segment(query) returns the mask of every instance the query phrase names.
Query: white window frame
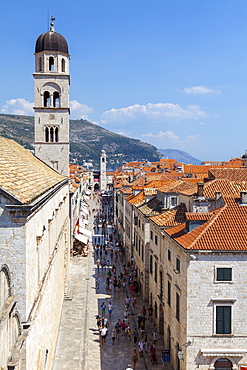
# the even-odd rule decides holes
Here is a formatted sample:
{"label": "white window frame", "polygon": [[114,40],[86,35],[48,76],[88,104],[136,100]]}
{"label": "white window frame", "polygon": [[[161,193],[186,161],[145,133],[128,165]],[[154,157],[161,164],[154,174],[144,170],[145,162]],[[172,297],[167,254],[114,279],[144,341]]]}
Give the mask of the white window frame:
{"label": "white window frame", "polygon": [[[232,265],[215,265],[214,268],[214,283],[217,284],[233,284],[234,282],[234,270]],[[232,272],[232,280],[230,281],[223,281],[217,280],[217,269],[219,268],[231,268]]]}
{"label": "white window frame", "polygon": [[[213,336],[233,336],[234,334],[233,329],[234,315],[234,311],[233,307],[236,300],[235,298],[214,298],[212,299],[213,305]],[[229,334],[220,334],[216,333],[216,307],[218,306],[230,306],[231,308],[231,333]]]}

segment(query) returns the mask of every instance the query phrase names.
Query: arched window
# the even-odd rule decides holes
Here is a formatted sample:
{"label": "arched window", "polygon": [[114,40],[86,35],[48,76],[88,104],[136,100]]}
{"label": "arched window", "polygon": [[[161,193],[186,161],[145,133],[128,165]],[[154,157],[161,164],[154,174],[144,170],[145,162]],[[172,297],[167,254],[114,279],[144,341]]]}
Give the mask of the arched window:
{"label": "arched window", "polygon": [[58,92],[56,90],[53,95],[53,107],[60,107],[60,97]]}
{"label": "arched window", "polygon": [[53,57],[49,57],[49,71],[54,71],[54,58]]}
{"label": "arched window", "polygon": [[50,142],[54,142],[54,130],[52,126],[50,129]]}
{"label": "arched window", "polygon": [[42,71],[42,59],[40,56],[39,61],[39,71]]}
{"label": "arched window", "polygon": [[49,142],[49,129],[47,126],[45,129],[45,141],[48,142]]}
{"label": "arched window", "polygon": [[8,268],[5,264],[1,269],[0,274],[0,310],[2,309],[6,302],[9,296],[11,296],[10,277],[10,273]]}
{"label": "arched window", "polygon": [[64,71],[65,73],[65,62],[64,58],[62,58],[61,65],[62,69],[61,67],[63,73]]}
{"label": "arched window", "polygon": [[56,127],[55,130],[55,142],[58,142],[59,140],[58,132],[59,133],[58,127]]}
{"label": "arched window", "polygon": [[44,107],[50,107],[50,93],[47,91],[45,91],[44,94]]}

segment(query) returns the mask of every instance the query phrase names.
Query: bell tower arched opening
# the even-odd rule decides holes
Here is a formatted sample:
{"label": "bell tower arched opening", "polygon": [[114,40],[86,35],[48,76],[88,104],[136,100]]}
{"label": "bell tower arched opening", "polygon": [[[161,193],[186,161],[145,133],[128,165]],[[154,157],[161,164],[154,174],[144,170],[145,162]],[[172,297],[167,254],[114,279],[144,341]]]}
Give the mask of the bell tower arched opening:
{"label": "bell tower arched opening", "polygon": [[54,71],[54,58],[53,57],[49,57],[49,71]]}
{"label": "bell tower arched opening", "polygon": [[50,93],[47,91],[45,91],[44,94],[44,107],[50,107],[50,102],[51,104],[50,97]]}

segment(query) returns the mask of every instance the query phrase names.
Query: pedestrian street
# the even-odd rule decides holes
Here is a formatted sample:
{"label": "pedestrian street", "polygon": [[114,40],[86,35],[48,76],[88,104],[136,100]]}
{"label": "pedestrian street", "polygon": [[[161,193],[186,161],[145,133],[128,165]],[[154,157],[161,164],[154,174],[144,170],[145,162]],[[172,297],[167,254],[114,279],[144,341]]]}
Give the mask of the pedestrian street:
{"label": "pedestrian street", "polygon": [[[119,253],[114,255],[109,266],[104,268],[96,266],[96,262],[99,257],[96,254],[90,242],[88,257],[80,257],[82,256],[71,257],[70,264],[70,272],[68,286],[68,294],[64,302],[61,322],[53,370],[65,369],[102,370],[125,370],[130,364],[133,368],[132,356],[133,352],[136,348],[139,359],[134,370],[164,369],[171,370],[169,363],[163,363],[161,359],[161,353],[163,346],[161,337],[157,334],[156,346],[157,360],[158,364],[151,364],[151,357],[149,350],[146,356],[140,357],[138,344],[141,338],[139,330],[138,333],[138,340],[135,346],[132,334],[137,325],[137,318],[145,304],[148,309],[148,304],[142,301],[139,295],[136,298],[136,307],[130,306],[128,320],[131,330],[131,335],[128,336],[121,333],[119,338],[112,345],[112,330],[115,326],[116,321],[119,319],[123,322],[123,315],[125,311],[125,298],[129,295],[128,284],[119,291],[112,286],[111,289],[106,290],[106,281],[109,270],[112,271],[112,266],[116,266],[116,276],[119,276],[123,270],[122,262],[124,257]],[[104,343],[102,344],[96,318],[99,313],[101,316],[101,306],[104,301],[106,305],[105,317],[108,321],[108,334]],[[100,209],[100,205],[96,199],[92,199],[89,203],[91,211],[89,219],[89,223],[92,230],[95,225],[95,216]],[[111,232],[111,226],[107,226],[107,233],[102,230],[102,225],[98,225],[96,232],[93,236],[94,243],[100,237],[105,242]],[[147,319],[145,328],[149,345],[149,349],[153,341],[152,323]],[[113,306],[113,310],[110,320],[107,308],[110,301]],[[104,256],[106,260],[110,258],[111,249],[104,250]],[[96,290],[96,279],[99,275],[99,288]]]}

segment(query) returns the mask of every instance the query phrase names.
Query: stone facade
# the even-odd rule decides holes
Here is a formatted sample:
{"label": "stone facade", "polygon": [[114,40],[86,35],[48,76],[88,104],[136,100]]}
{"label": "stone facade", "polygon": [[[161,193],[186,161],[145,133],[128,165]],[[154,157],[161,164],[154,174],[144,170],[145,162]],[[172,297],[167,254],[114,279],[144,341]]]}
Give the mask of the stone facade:
{"label": "stone facade", "polygon": [[[13,202],[2,194],[0,200],[1,207],[0,242],[0,266],[6,266],[10,272],[10,283],[11,289],[8,293],[8,297],[5,301],[5,314],[3,319],[4,325],[1,329],[1,345],[0,366],[6,369],[7,363],[14,364],[16,369],[40,369],[42,360],[47,363],[47,369],[51,367],[55,350],[56,340],[59,325],[64,292],[67,278],[69,257],[69,236],[70,232],[69,217],[69,204],[68,185],[67,181],[60,184],[54,189],[29,207],[13,206]],[[23,334],[25,339],[22,348],[18,347],[18,334]],[[11,321],[9,320],[8,303],[13,300]],[[12,337],[12,341],[6,341],[7,336]]]}
{"label": "stone facade", "polygon": [[[69,176],[69,86],[70,82],[69,69],[69,55],[60,51],[52,50],[43,50],[35,54],[35,73],[33,74],[34,80],[34,102],[35,124],[35,155],[56,171],[65,176]],[[51,36],[55,35],[54,30],[50,30]]]}
{"label": "stone facade", "polygon": [[100,189],[101,191],[105,191],[107,188],[107,183],[106,166],[106,155],[105,150],[101,150],[100,159]]}

